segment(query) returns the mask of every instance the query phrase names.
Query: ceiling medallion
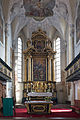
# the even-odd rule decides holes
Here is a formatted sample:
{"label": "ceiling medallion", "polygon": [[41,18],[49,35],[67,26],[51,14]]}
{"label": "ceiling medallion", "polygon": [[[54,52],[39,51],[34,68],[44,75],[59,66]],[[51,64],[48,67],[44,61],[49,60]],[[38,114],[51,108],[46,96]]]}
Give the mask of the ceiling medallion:
{"label": "ceiling medallion", "polygon": [[46,17],[53,16],[53,9],[55,5],[55,0],[23,0],[23,5],[25,9],[25,15],[29,17],[32,17],[36,20],[40,21],[44,19]]}

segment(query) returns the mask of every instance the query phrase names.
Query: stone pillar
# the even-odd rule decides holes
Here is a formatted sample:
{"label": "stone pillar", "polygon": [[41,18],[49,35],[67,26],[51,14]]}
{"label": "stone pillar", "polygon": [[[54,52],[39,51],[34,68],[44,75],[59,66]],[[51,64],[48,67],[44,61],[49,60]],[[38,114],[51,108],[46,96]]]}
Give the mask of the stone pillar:
{"label": "stone pillar", "polygon": [[9,25],[5,24],[5,61],[7,64],[7,42],[8,36],[6,35],[8,35],[7,31],[8,33],[8,26]]}
{"label": "stone pillar", "polygon": [[48,57],[48,81],[51,81],[51,59],[52,58]]}
{"label": "stone pillar", "polygon": [[7,81],[6,84],[6,98],[12,98],[12,82]]}
{"label": "stone pillar", "polygon": [[72,29],[71,33],[72,39],[72,48],[73,54],[72,52],[72,57],[74,60],[74,24],[72,24]]}
{"label": "stone pillar", "polygon": [[[73,55],[73,49],[74,51],[73,47],[74,47],[73,43],[74,45],[73,40],[73,33],[72,26],[74,26],[70,23],[69,25],[68,23],[68,32],[66,38],[68,39],[67,43],[67,65],[71,62],[74,56]],[[67,37],[68,35],[68,38]]]}
{"label": "stone pillar", "polygon": [[28,59],[29,63],[28,61],[28,81],[31,81],[31,55]]}
{"label": "stone pillar", "polygon": [[71,105],[74,105],[74,96],[75,94],[74,91],[75,93],[74,88],[74,82],[72,82],[71,85]]}

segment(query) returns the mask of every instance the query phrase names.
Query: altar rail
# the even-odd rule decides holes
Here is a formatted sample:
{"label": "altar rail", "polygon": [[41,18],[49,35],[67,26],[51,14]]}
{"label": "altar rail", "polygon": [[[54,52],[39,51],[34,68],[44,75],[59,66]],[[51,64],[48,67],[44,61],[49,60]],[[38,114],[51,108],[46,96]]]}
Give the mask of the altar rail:
{"label": "altar rail", "polygon": [[67,75],[66,80],[67,82],[72,81],[72,82],[80,79],[80,52],[74,59],[66,68],[65,70],[67,71]]}

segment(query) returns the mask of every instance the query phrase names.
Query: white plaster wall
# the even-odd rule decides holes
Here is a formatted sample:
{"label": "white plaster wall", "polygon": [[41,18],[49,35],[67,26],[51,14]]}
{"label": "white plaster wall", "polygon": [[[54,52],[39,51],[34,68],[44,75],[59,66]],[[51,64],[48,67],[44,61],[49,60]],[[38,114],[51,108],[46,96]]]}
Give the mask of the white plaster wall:
{"label": "white plaster wall", "polygon": [[78,7],[80,0],[78,0],[76,9],[76,13],[74,23],[74,48],[75,58],[80,52],[80,39],[76,45],[76,25],[77,13]]}
{"label": "white plaster wall", "polygon": [[75,43],[75,58],[80,52],[80,39],[79,41],[76,45]]}
{"label": "white plaster wall", "polygon": [[7,80],[6,85],[6,98],[12,98],[12,82],[8,82]]}
{"label": "white plaster wall", "polygon": [[67,57],[66,56],[67,61],[66,66],[68,66],[72,60],[73,58],[72,59],[73,54],[72,47],[72,38],[71,34],[72,28],[71,24],[67,23],[66,28],[65,37],[65,41],[66,47],[65,45],[66,49],[66,53]]}
{"label": "white plaster wall", "polygon": [[17,81],[16,88],[16,103],[20,103],[18,104],[22,103],[23,93],[23,84],[22,83],[18,83]]}
{"label": "white plaster wall", "polygon": [[16,37],[16,42],[14,51],[15,61],[15,70],[14,68],[15,74],[15,79],[14,77],[15,81],[15,93],[16,103],[21,104],[22,103],[23,93],[23,83],[20,83],[18,80],[18,41]]}
{"label": "white plaster wall", "polygon": [[0,57],[4,62],[5,60],[5,48],[4,44],[1,43],[1,40],[0,42]]}
{"label": "white plaster wall", "polygon": [[[12,39],[11,35],[12,37],[11,29],[11,25],[8,25],[8,29],[7,38],[8,36],[7,43],[7,63],[10,67],[10,53],[11,55],[10,50],[10,46],[12,49]],[[0,40],[0,57],[4,62],[5,60],[5,23],[3,26],[3,44]]]}
{"label": "white plaster wall", "polygon": [[5,60],[5,24],[3,20],[3,44],[0,40],[0,57],[4,62]]}
{"label": "white plaster wall", "polygon": [[80,80],[76,81],[75,82],[75,100],[80,100]]}

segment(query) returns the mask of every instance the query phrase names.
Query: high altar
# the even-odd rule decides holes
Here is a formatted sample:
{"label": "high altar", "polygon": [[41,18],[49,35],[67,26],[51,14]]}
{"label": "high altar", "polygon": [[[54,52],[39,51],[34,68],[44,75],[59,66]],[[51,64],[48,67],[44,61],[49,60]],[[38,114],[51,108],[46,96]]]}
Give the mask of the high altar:
{"label": "high altar", "polygon": [[50,100],[55,97],[56,97],[56,84],[55,80],[54,65],[54,56],[56,52],[52,50],[52,44],[51,40],[47,37],[46,33],[40,29],[37,31],[32,33],[32,37],[30,42],[30,40],[27,41],[27,48],[24,52],[23,50],[24,55],[25,65],[25,78],[24,85],[23,96],[25,99],[25,104],[27,108],[29,114],[30,113],[50,113],[51,106],[53,102]]}

